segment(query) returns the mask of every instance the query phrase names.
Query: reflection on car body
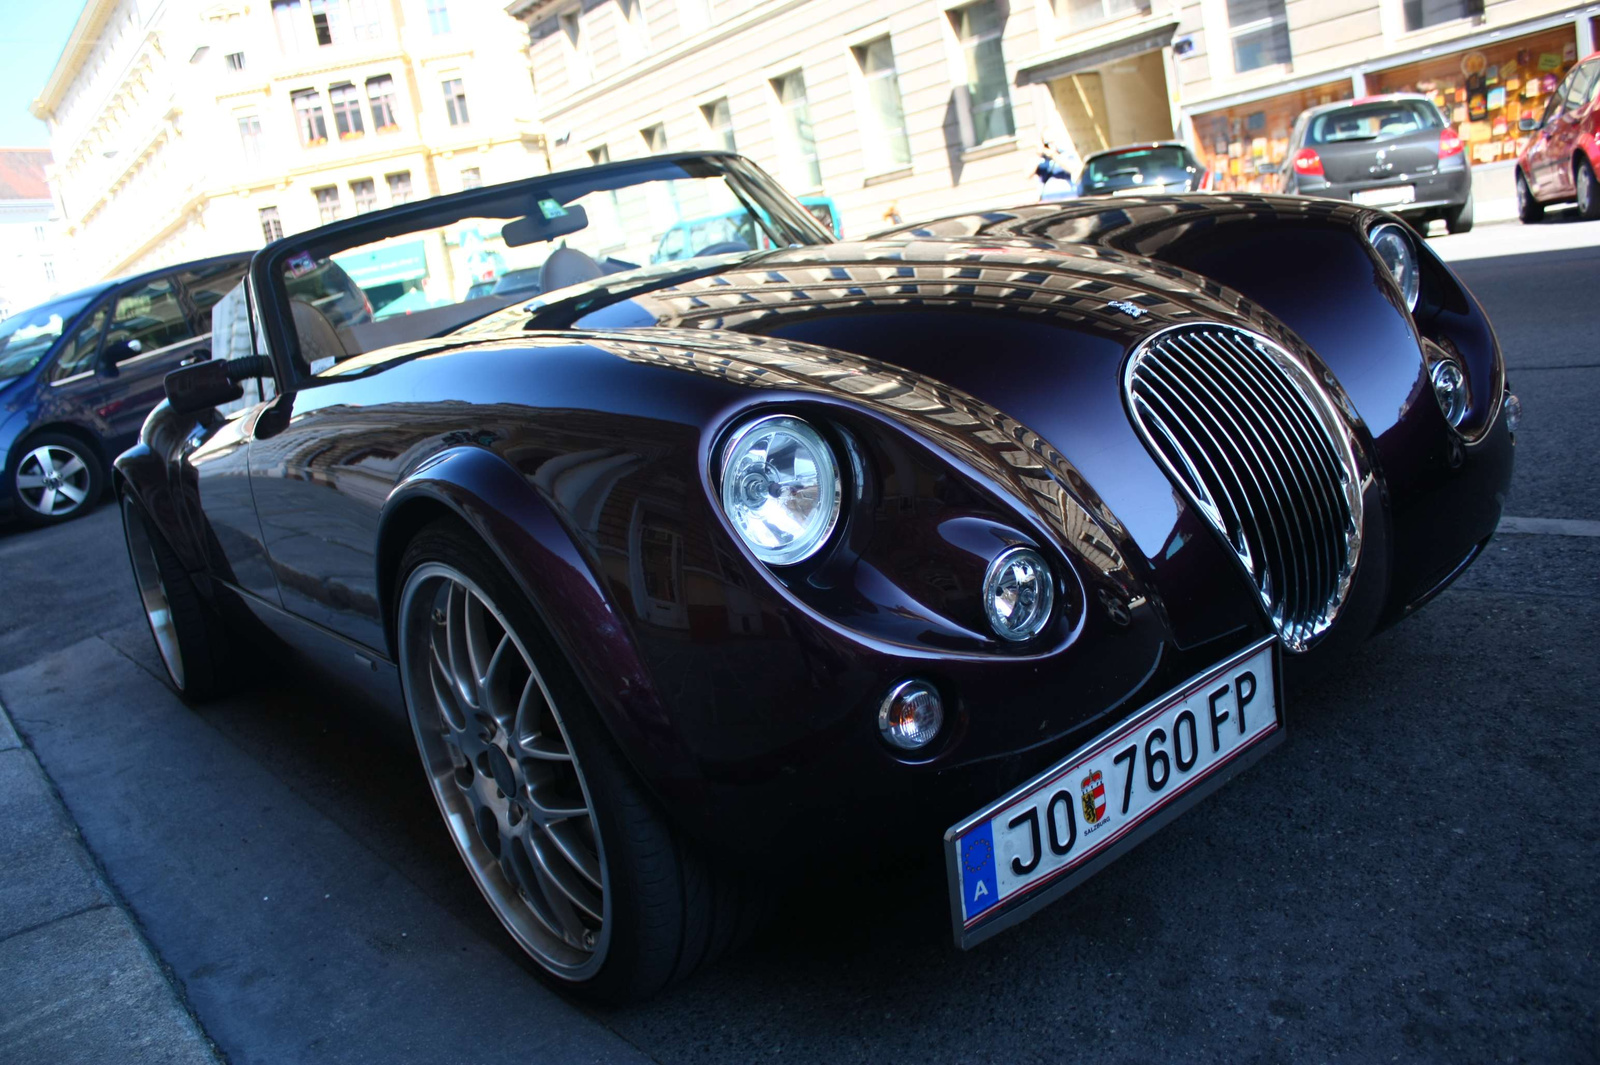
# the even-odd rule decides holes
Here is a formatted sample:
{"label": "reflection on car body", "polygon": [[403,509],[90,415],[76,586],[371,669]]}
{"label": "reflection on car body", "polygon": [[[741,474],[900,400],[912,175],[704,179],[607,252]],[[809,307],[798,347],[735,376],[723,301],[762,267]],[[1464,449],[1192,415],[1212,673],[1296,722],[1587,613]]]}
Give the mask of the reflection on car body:
{"label": "reflection on car body", "polygon": [[[428,782],[467,868],[504,927],[552,981],[597,997],[634,1000],[680,978],[750,932],[774,878],[826,854],[836,869],[889,850],[945,854],[953,936],[965,947],[1024,917],[1111,860],[1283,738],[1286,680],[1322,666],[1439,593],[1472,562],[1494,530],[1511,472],[1514,412],[1498,347],[1479,307],[1442,262],[1389,214],[1345,202],[1276,196],[1147,196],[1032,205],[912,223],[865,241],[841,242],[747,160],[711,151],[600,165],[370,213],[271,245],[213,317],[230,358],[183,372],[118,468],[135,577],[172,684],[193,699],[217,693],[233,678],[227,659],[274,635],[409,719]],[[334,323],[294,282],[371,249],[419,239],[441,250],[466,226],[507,262],[539,267],[538,299],[478,294],[444,249],[413,282],[430,306],[379,321]],[[742,211],[767,248],[644,264],[674,226]]]}

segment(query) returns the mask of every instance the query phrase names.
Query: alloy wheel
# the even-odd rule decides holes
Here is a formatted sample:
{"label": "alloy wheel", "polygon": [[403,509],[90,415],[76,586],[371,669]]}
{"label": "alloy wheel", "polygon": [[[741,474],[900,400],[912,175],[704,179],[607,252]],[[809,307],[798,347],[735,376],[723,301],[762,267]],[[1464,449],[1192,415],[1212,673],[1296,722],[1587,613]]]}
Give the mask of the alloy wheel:
{"label": "alloy wheel", "polygon": [[131,563],[142,604],[160,654],[177,688],[184,689],[186,680],[185,670],[169,593],[161,574],[158,558],[142,516],[133,510],[134,503],[124,500],[124,525]]}
{"label": "alloy wheel", "polygon": [[16,482],[17,493],[24,505],[37,514],[49,518],[62,518],[82,507],[87,500],[94,479],[87,459],[68,448],[57,444],[46,444],[26,452],[17,467]]}
{"label": "alloy wheel", "polygon": [[534,958],[559,977],[576,980],[592,974],[603,963],[608,945],[608,875],[587,786],[552,694],[532,657],[490,598],[466,576],[446,564],[430,562],[416,568],[407,580],[400,609],[402,661],[413,726],[431,786],[455,842],[477,884],[507,929]]}
{"label": "alloy wheel", "polygon": [[1577,169],[1576,182],[1576,200],[1580,213],[1587,217],[1591,217],[1594,213],[1595,184],[1593,174],[1587,166],[1579,165]]}

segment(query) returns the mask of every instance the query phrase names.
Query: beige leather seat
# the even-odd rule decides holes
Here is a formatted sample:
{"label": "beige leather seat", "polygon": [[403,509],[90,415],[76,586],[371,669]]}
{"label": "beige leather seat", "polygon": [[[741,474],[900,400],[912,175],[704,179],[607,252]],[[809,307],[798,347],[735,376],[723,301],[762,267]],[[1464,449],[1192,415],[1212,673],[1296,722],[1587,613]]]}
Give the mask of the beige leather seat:
{"label": "beige leather seat", "polygon": [[546,294],[558,289],[592,280],[602,276],[604,272],[594,259],[577,249],[562,247],[552,252],[545,261],[540,272],[540,292]]}
{"label": "beige leather seat", "polygon": [[299,341],[300,368],[303,373],[314,374],[353,354],[347,350],[329,319],[313,305],[298,298],[291,298],[292,321]]}

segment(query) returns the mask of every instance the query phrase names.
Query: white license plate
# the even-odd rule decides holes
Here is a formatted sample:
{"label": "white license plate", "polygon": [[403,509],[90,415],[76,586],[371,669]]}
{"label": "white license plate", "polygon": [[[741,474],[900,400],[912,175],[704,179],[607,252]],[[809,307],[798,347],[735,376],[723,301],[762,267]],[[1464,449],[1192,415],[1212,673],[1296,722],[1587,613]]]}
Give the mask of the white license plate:
{"label": "white license plate", "polygon": [[1372,206],[1382,206],[1411,203],[1415,201],[1415,188],[1412,184],[1399,186],[1360,190],[1352,193],[1352,201],[1358,204]]}
{"label": "white license plate", "polygon": [[1072,888],[1211,791],[1283,737],[1277,641],[1269,637],[1199,675],[1129,717],[1048,770],[947,831],[945,841],[956,943],[964,949],[1025,917]]}

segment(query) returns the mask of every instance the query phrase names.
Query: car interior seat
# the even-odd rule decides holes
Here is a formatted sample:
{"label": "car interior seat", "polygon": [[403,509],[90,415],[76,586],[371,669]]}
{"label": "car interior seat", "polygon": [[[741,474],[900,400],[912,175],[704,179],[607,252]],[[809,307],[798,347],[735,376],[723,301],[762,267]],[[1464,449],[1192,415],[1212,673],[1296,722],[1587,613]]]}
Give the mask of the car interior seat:
{"label": "car interior seat", "polygon": [[540,269],[539,288],[542,293],[548,293],[558,289],[588,281],[603,276],[604,271],[595,260],[580,250],[563,247],[552,251]]}
{"label": "car interior seat", "polygon": [[299,341],[298,368],[302,373],[311,374],[316,373],[351,355],[328,318],[312,304],[298,297],[290,299],[292,321]]}

